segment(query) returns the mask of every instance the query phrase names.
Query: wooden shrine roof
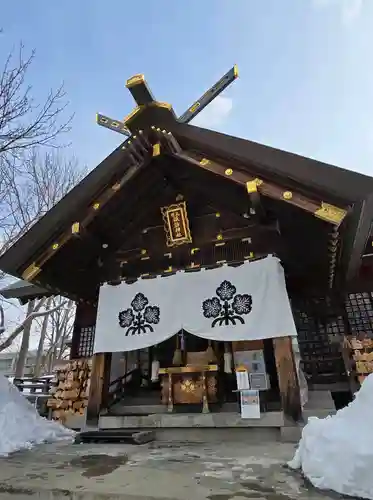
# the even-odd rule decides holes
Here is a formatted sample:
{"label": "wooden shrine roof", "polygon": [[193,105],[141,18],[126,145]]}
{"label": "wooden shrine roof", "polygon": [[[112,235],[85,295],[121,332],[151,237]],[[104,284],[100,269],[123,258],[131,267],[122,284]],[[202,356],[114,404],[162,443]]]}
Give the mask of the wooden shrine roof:
{"label": "wooden shrine roof", "polygon": [[265,176],[275,180],[283,180],[292,185],[305,186],[307,190],[336,201],[351,203],[361,200],[373,193],[373,177],[368,176],[302,156],[248,140],[185,124],[178,124],[174,134],[184,149],[203,151],[205,155],[229,161],[232,166],[237,165],[259,176]]}
{"label": "wooden shrine roof", "polygon": [[0,295],[6,299],[18,299],[21,304],[23,305],[29,301],[38,298],[46,297],[52,294],[39,286],[33,284],[23,280],[18,280],[10,284],[1,289],[0,290]]}
{"label": "wooden shrine roof", "polygon": [[[97,289],[99,280],[92,267],[101,254],[103,244],[119,250],[126,241],[134,241],[141,230],[149,225],[154,213],[158,214],[154,222],[159,224],[159,207],[175,201],[175,194],[182,193],[188,203],[195,204],[201,199],[214,210],[225,211],[241,217],[250,204],[258,201],[255,197],[258,193],[264,201],[265,208],[280,218],[282,232],[289,240],[293,262],[301,255],[308,255],[301,266],[316,270],[317,264],[316,256],[320,257],[320,266],[326,274],[329,264],[330,235],[343,244],[338,247],[338,261],[345,275],[356,272],[368,237],[373,216],[373,178],[249,141],[178,122],[173,117],[153,115],[132,130],[133,136],[122,144],[90,173],[6,252],[0,258],[0,269],[14,276],[22,278],[57,293],[86,298],[91,297],[89,290]],[[339,222],[314,217],[314,212],[325,204],[337,207]],[[158,127],[147,125],[154,122]]]}

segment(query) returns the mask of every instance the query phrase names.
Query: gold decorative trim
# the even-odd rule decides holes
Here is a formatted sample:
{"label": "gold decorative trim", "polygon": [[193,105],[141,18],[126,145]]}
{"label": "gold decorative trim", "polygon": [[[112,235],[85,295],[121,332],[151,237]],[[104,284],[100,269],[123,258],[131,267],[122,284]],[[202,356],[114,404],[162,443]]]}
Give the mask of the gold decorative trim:
{"label": "gold decorative trim", "polygon": [[71,227],[71,233],[74,235],[76,235],[80,233],[80,223],[78,222],[74,222]]}
{"label": "gold decorative trim", "polygon": [[[141,105],[134,108],[132,112],[130,113],[124,118],[123,122],[128,128],[128,124],[133,120],[133,118],[142,112],[149,107],[154,107],[163,108],[168,110],[172,110],[172,105],[168,103],[162,102],[154,101],[150,103],[145,105]],[[153,127],[152,125],[151,129],[155,129],[154,125]],[[161,131],[160,127],[157,131]],[[129,140],[127,143],[130,144]]]}
{"label": "gold decorative trim", "polygon": [[59,247],[59,242],[58,244],[57,242],[52,245],[52,250],[54,251],[58,249]]}
{"label": "gold decorative trim", "polygon": [[204,158],[200,160],[200,164],[203,166],[209,164],[210,162],[211,161],[206,158]]}
{"label": "gold decorative trim", "polygon": [[233,169],[229,168],[228,167],[225,171],[225,175],[227,176],[231,176],[233,173]]}
{"label": "gold decorative trim", "polygon": [[219,368],[218,369],[218,365],[214,364],[215,365],[189,366],[172,367],[164,368],[160,368],[159,370],[159,374],[168,374],[189,373],[212,372],[217,372]]}
{"label": "gold decorative trim", "polygon": [[191,262],[189,268],[192,269],[200,268],[201,266],[198,262],[197,264],[193,262]]}
{"label": "gold decorative trim", "polygon": [[249,181],[246,183],[246,187],[247,191],[249,194],[257,192],[257,184],[255,180],[251,181]]}
{"label": "gold decorative trim", "polygon": [[160,143],[157,143],[153,145],[153,149],[152,156],[155,157],[160,155],[161,151],[161,147]]}
{"label": "gold decorative trim", "polygon": [[[126,124],[132,120],[139,112],[143,110],[144,106],[137,106],[124,118],[123,122]],[[128,141],[128,144],[130,144],[130,141]]]}
{"label": "gold decorative trim", "polygon": [[145,83],[145,79],[144,74],[137,74],[127,80],[126,83],[126,88],[130,88],[137,85]]}
{"label": "gold decorative trim", "polygon": [[258,186],[259,186],[264,183],[263,182],[261,179],[256,178],[246,182],[246,187],[248,194],[254,193],[258,191]]}
{"label": "gold decorative trim", "polygon": [[283,194],[283,198],[286,200],[291,200],[293,196],[293,195],[291,191],[284,191]]}
{"label": "gold decorative trim", "polygon": [[96,122],[97,124],[101,123],[103,124],[107,124],[109,120],[108,119],[108,118],[102,116],[98,113],[96,113]]}
{"label": "gold decorative trim", "polygon": [[172,247],[188,243],[192,243],[192,239],[187,211],[186,202],[182,202],[161,208],[162,217],[164,222],[164,229],[166,236],[166,243],[168,247]]}
{"label": "gold decorative trim", "polygon": [[99,209],[100,208],[100,204],[101,203],[97,202],[93,204],[92,207],[95,211]]}
{"label": "gold decorative trim", "polygon": [[339,225],[343,220],[347,214],[347,210],[343,209],[327,203],[321,201],[321,207],[317,209],[314,213],[315,216],[321,219],[334,224]]}
{"label": "gold decorative trim", "polygon": [[[172,108],[172,106],[170,103],[157,101],[152,101],[152,102],[148,104],[148,106],[155,107],[163,108],[169,110],[173,109]],[[166,130],[162,130],[163,133],[166,133]]]}
{"label": "gold decorative trim", "polygon": [[22,278],[27,281],[30,281],[35,277],[41,272],[41,268],[36,265],[34,261],[22,274]]}
{"label": "gold decorative trim", "polygon": [[196,388],[196,383],[191,379],[188,378],[186,379],[180,383],[180,387],[181,391],[189,393],[194,393],[194,392]]}
{"label": "gold decorative trim", "polygon": [[239,77],[239,73],[237,64],[235,64],[234,67],[234,77],[237,78]]}

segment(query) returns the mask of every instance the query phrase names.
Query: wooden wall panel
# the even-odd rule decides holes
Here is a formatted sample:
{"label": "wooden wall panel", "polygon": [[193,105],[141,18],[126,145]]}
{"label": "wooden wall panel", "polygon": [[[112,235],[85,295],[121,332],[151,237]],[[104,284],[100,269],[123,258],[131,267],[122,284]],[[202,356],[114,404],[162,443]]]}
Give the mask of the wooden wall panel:
{"label": "wooden wall panel", "polygon": [[300,421],[302,417],[302,413],[300,397],[300,391],[298,377],[296,370],[292,347],[291,337],[287,336],[273,339],[274,349],[278,378],[281,401],[285,420],[296,422]]}

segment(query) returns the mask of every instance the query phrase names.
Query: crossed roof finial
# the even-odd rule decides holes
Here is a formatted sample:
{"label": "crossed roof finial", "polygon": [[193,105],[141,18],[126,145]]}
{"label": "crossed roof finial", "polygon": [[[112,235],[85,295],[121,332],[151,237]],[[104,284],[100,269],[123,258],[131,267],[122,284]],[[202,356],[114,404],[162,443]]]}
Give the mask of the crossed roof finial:
{"label": "crossed roof finial", "polygon": [[208,90],[196,101],[177,119],[170,104],[156,101],[145,79],[143,74],[137,74],[127,80],[126,85],[135,100],[137,105],[133,111],[123,120],[115,120],[107,116],[97,113],[96,118],[99,125],[117,132],[127,137],[131,136],[131,123],[137,114],[147,108],[156,107],[167,109],[173,116],[175,120],[181,123],[188,123],[209,104],[238,77],[238,69],[236,65]]}

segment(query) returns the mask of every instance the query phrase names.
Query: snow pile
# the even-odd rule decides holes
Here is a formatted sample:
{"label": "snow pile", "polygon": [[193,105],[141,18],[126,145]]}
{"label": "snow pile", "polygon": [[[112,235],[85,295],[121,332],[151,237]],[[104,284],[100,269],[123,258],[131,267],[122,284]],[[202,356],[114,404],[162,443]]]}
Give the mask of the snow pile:
{"label": "snow pile", "polygon": [[72,440],[75,433],[59,424],[55,422],[47,420],[39,415],[34,407],[18,390],[13,384],[8,381],[6,377],[0,375],[0,456],[5,456],[13,452],[46,442],[50,442],[68,439]]}
{"label": "snow pile", "polygon": [[314,486],[323,489],[330,489],[342,494],[370,499],[373,499],[373,373],[366,378],[352,403],[340,410],[333,416],[322,419],[311,417],[303,430],[299,446],[293,459],[288,465],[295,469],[301,469]]}

